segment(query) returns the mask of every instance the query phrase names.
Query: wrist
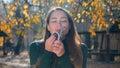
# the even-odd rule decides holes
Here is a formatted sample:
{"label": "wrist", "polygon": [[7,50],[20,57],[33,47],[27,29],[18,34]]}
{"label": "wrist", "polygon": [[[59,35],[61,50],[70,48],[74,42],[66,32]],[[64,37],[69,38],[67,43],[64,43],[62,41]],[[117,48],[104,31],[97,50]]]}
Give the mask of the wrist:
{"label": "wrist", "polygon": [[57,54],[57,57],[62,57],[64,54],[64,52],[60,53],[62,54]]}
{"label": "wrist", "polygon": [[44,54],[49,57],[50,56],[52,55],[52,52],[50,52],[46,50],[45,49]]}

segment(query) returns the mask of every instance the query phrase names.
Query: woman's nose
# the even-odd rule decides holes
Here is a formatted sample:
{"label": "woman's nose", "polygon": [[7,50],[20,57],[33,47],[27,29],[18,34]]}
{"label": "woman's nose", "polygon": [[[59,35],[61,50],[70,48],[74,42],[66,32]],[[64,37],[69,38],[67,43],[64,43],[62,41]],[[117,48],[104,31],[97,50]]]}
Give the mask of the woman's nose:
{"label": "woman's nose", "polygon": [[61,22],[60,24],[59,22],[56,26],[57,31],[60,31],[62,26]]}

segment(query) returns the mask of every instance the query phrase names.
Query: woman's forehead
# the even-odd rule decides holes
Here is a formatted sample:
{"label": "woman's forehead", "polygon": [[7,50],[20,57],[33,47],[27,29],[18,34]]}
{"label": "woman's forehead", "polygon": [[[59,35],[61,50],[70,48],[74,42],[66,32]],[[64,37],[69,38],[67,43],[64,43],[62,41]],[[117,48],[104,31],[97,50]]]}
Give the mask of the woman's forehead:
{"label": "woman's forehead", "polygon": [[67,17],[64,11],[60,10],[55,10],[51,15],[51,17],[54,17],[58,16],[63,17]]}

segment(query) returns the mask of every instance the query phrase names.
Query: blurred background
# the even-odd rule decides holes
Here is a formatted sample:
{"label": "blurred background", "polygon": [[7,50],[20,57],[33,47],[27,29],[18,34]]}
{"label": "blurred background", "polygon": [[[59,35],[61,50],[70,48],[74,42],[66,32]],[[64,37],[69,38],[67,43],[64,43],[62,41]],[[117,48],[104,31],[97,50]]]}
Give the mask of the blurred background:
{"label": "blurred background", "polygon": [[87,68],[118,68],[120,65],[120,0],[0,0],[0,68],[25,68],[29,68],[29,54],[28,56],[29,50],[29,46],[32,41],[39,40],[43,38],[44,36],[46,14],[50,8],[53,8],[57,6],[62,7],[68,10],[71,16],[74,21],[74,23],[77,27],[78,32],[81,39],[82,39],[83,43],[87,44],[89,52],[88,55],[88,59]]}

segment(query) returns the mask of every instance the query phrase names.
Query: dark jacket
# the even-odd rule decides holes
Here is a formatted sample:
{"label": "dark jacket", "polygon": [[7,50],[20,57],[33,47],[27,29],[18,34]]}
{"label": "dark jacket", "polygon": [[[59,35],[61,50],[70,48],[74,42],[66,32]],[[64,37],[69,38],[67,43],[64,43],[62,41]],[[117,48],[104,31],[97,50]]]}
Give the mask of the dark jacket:
{"label": "dark jacket", "polygon": [[[34,41],[30,46],[29,57],[30,55],[30,64],[32,68],[32,65],[36,64],[36,63],[39,57],[41,60],[40,61],[40,65],[39,63],[40,67],[38,68],[74,68],[74,67],[71,61],[70,60],[70,59],[66,50],[66,47],[64,46],[65,47],[65,51],[64,55],[60,56],[62,57],[57,57],[54,53],[46,51],[44,47],[44,45],[43,41]],[[63,44],[65,45],[64,42]]]}

